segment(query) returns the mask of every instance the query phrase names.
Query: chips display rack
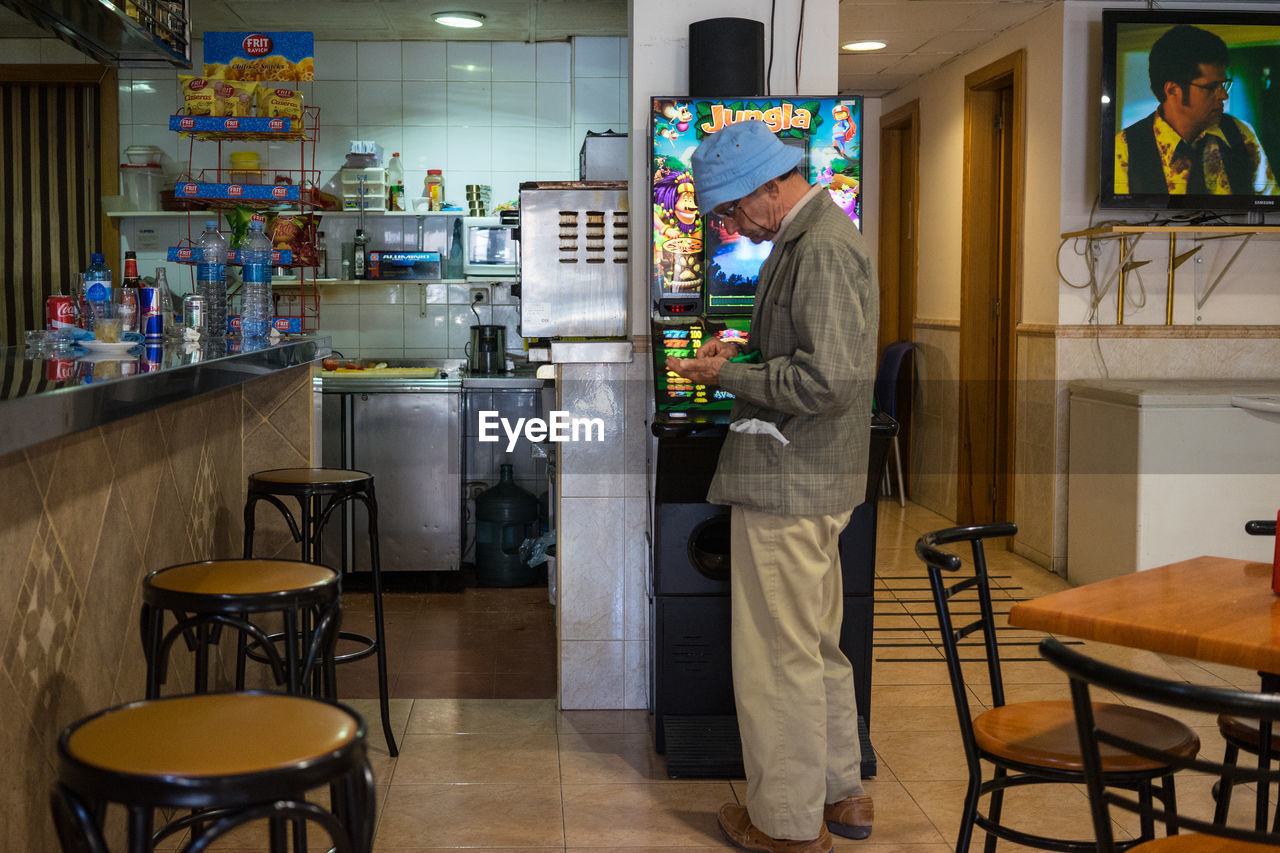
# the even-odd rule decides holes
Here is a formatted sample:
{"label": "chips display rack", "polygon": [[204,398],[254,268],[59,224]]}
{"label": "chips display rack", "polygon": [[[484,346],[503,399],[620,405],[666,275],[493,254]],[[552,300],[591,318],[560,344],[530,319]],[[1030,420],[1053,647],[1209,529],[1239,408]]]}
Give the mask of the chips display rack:
{"label": "chips display rack", "polygon": [[[187,236],[168,250],[169,260],[194,266],[197,256],[194,250],[206,219],[216,214],[220,230],[229,237],[224,213],[236,207],[247,207],[259,212],[306,218],[309,237],[314,241],[318,225],[314,191],[319,185],[320,174],[315,165],[319,107],[306,106],[301,119],[272,119],[260,117],[227,117],[171,115],[169,129],[184,134],[189,141],[186,176],[174,184],[175,200],[188,203]],[[298,252],[273,252],[273,265],[297,269],[298,279],[274,283],[273,292],[277,325],[284,331],[308,334],[319,329],[319,293],[316,285],[317,267],[303,264]],[[232,183],[232,170],[225,165],[223,145],[262,141],[298,143],[298,168],[270,168],[261,171],[268,183]],[[202,155],[211,150],[217,153],[214,165],[201,169]],[[312,243],[302,247],[314,260],[317,247]],[[228,255],[229,267],[239,263],[235,250]],[[202,145],[198,156],[196,142],[215,144]],[[240,314],[229,306],[228,315]]]}

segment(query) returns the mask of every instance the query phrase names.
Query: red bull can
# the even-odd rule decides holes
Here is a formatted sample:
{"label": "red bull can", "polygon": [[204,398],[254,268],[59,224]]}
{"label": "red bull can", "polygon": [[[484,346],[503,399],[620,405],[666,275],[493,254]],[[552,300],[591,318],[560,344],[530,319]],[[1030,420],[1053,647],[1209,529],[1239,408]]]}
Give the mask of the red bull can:
{"label": "red bull can", "polygon": [[147,341],[158,341],[163,338],[164,324],[162,307],[160,303],[161,293],[156,287],[140,287],[139,292],[139,328]]}
{"label": "red bull can", "polygon": [[152,372],[160,370],[163,365],[164,353],[164,348],[163,343],[148,340],[145,344],[139,367],[139,372]]}

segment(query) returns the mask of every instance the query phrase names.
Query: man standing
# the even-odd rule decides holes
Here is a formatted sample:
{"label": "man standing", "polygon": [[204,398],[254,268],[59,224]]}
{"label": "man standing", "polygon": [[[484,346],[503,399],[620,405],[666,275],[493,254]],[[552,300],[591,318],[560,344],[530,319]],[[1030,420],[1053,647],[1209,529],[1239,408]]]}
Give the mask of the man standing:
{"label": "man standing", "polygon": [[731,425],[708,496],[710,502],[731,505],[732,666],[747,782],[746,805],[727,804],[719,812],[719,825],[733,844],[752,852],[829,853],[834,846],[828,830],[849,838],[867,838],[872,830],[873,806],[862,785],[852,666],[838,647],[843,605],[838,537],[865,491],[878,323],[877,287],[872,265],[858,230],[821,187],[811,186],[797,168],[803,155],[781,143],[761,120],[735,123],[704,140],[691,159],[698,207],[753,242],[773,241],[774,247],[761,269],[748,345],[715,339],[703,345],[692,359],[669,358],[667,368],[699,384],[718,385],[735,396]]}
{"label": "man standing", "polygon": [[1115,139],[1115,194],[1275,194],[1278,189],[1265,153],[1253,129],[1245,121],[1224,112],[1232,80],[1227,76],[1228,50],[1224,41],[1214,33],[1189,25],[1175,25],[1153,43],[1148,59],[1150,87],[1159,104],[1156,111],[1122,130]]}

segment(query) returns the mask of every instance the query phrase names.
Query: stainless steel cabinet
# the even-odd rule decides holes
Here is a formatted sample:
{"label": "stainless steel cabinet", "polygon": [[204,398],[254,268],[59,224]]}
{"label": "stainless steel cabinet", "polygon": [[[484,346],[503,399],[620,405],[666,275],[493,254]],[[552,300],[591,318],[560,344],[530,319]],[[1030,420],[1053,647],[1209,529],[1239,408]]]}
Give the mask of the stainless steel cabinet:
{"label": "stainless steel cabinet", "polygon": [[[461,535],[461,480],[460,389],[456,383],[432,387],[422,383],[416,386],[359,391],[344,388],[341,392],[324,391],[322,407],[322,465],[354,468],[374,473],[379,512],[379,540],[382,572],[457,571],[460,567]],[[340,524],[341,535],[326,534],[325,563],[356,573],[368,570],[367,523],[363,507],[349,503]]]}

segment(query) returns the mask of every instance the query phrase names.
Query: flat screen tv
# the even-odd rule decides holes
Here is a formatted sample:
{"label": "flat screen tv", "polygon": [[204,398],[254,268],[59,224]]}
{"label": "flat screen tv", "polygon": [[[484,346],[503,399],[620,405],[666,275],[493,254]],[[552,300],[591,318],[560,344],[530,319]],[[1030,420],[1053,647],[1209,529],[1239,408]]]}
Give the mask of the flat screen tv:
{"label": "flat screen tv", "polygon": [[1280,191],[1275,176],[1280,149],[1280,12],[1239,11],[1104,10],[1103,26],[1100,206],[1113,209],[1264,211],[1280,207]]}

